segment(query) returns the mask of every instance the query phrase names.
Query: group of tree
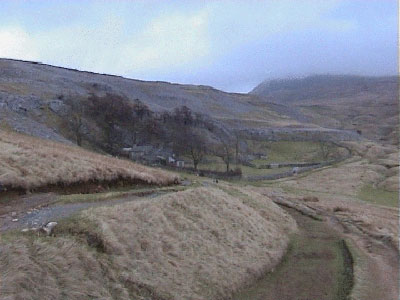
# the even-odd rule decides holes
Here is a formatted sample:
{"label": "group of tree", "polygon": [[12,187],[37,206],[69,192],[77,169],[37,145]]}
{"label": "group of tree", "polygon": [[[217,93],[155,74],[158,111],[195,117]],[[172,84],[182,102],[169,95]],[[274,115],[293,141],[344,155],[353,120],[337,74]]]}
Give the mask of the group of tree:
{"label": "group of tree", "polygon": [[[191,158],[195,170],[208,153],[219,157],[226,163],[226,172],[230,171],[231,163],[238,160],[238,137],[233,138],[220,130],[205,115],[194,113],[186,106],[177,107],[172,111],[165,111],[161,113],[152,112],[149,107],[138,99],[131,101],[125,97],[113,94],[106,94],[102,96],[91,94],[87,99],[67,99],[66,103],[70,108],[68,123],[70,131],[74,136],[77,144],[81,146],[85,139],[113,155],[117,155],[122,147],[130,147],[136,144],[164,146],[171,149],[179,155],[185,155]],[[98,129],[98,134],[88,133],[87,127],[94,123]]]}

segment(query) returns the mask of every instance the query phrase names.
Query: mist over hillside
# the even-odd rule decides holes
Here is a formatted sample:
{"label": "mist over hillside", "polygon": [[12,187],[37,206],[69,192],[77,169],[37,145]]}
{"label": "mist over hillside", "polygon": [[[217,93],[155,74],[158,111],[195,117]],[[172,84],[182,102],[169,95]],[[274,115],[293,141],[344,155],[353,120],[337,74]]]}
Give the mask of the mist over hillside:
{"label": "mist over hillside", "polygon": [[310,122],[324,127],[341,129],[356,130],[368,138],[383,142],[398,143],[398,77],[394,76],[378,77],[343,75],[314,75],[302,78],[269,80],[262,83],[253,89],[250,94],[261,96],[265,101],[288,106],[307,117]]}
{"label": "mist over hillside", "polygon": [[398,85],[398,79],[396,76],[376,77],[348,75],[313,75],[309,76],[296,78],[284,78],[264,81],[253,89],[250,94],[266,97],[270,100],[282,103],[287,103],[311,100],[320,100],[324,99],[328,101],[333,101],[338,98],[355,96],[362,93],[381,93],[383,89],[395,91]]}

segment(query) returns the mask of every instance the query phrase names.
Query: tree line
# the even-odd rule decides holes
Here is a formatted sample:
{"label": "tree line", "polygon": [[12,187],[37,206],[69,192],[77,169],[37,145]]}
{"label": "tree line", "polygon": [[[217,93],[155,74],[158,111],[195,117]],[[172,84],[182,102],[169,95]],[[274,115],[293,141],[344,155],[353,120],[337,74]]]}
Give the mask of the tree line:
{"label": "tree line", "polygon": [[[146,145],[161,146],[172,150],[179,155],[186,155],[191,158],[195,170],[207,154],[212,154],[221,158],[226,166],[226,172],[230,172],[232,162],[238,163],[239,147],[239,137],[230,135],[211,122],[206,115],[192,112],[187,106],[176,107],[173,111],[166,111],[159,113],[152,112],[149,107],[137,98],[133,101],[119,95],[109,93],[102,96],[92,94],[86,99],[71,98],[66,100],[66,104],[71,108],[67,122],[69,129],[73,134],[77,145],[82,146],[84,139],[100,148],[104,151],[113,155],[118,155],[123,147],[130,147],[134,145]],[[96,124],[95,128],[90,124]]]}

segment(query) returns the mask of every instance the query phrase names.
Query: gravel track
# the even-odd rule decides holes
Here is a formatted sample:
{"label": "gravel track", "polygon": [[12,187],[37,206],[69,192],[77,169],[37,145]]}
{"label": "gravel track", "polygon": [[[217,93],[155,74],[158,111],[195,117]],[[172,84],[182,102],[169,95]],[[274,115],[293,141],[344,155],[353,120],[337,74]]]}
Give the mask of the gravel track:
{"label": "gravel track", "polygon": [[98,202],[85,202],[62,204],[48,205],[36,208],[32,208],[26,211],[20,212],[14,215],[10,213],[0,216],[0,231],[15,230],[30,228],[38,228],[46,224],[51,221],[56,221],[67,217],[82,210],[93,207],[110,206],[127,202],[152,198],[160,195],[160,192],[155,192],[151,194],[141,197],[131,195]]}

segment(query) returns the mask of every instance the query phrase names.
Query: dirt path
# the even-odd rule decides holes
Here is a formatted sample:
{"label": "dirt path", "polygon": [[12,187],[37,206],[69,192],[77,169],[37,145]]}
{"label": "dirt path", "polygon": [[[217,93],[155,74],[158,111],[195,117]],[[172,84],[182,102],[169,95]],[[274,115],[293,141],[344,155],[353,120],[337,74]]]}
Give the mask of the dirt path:
{"label": "dirt path", "polygon": [[[108,206],[119,204],[132,201],[137,201],[142,199],[155,197],[159,195],[159,192],[154,192],[144,196],[135,196],[129,195],[115,198],[108,200],[92,202],[83,202],[63,204],[53,204],[56,195],[49,193],[23,197],[19,200],[21,204],[17,211],[10,212],[14,207],[11,203],[6,211],[8,212],[0,215],[0,231],[12,230],[28,228],[38,228],[51,221],[56,221],[69,216],[74,213],[91,207]],[[24,205],[24,203],[30,203],[28,204]]]}
{"label": "dirt path", "polygon": [[332,300],[341,300],[346,298],[352,286],[352,265],[345,250],[343,242],[339,234],[323,222],[314,220],[297,212],[292,209],[287,209],[296,220],[300,229],[298,234],[293,238],[288,251],[281,263],[276,270],[268,274],[253,285],[234,296],[233,299],[238,300],[294,300],[292,299],[301,300],[317,299]]}

